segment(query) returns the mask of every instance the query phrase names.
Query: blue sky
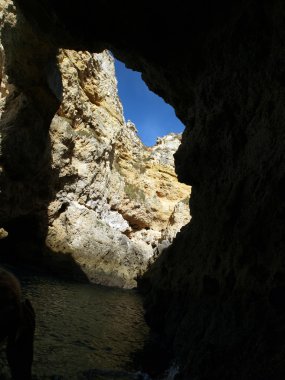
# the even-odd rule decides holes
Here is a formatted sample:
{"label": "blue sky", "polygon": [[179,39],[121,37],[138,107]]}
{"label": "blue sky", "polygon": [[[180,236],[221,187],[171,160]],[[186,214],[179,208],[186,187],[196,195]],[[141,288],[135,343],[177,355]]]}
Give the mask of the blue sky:
{"label": "blue sky", "polygon": [[141,78],[141,73],[127,69],[123,63],[115,59],[115,65],[116,75],[118,82],[118,86],[119,96],[123,105],[125,120],[130,120],[135,124],[139,135],[145,145],[150,146],[154,145],[157,137],[161,137],[171,132],[178,133],[184,131],[184,126],[176,116],[173,108],[169,105],[160,97],[149,90]]}

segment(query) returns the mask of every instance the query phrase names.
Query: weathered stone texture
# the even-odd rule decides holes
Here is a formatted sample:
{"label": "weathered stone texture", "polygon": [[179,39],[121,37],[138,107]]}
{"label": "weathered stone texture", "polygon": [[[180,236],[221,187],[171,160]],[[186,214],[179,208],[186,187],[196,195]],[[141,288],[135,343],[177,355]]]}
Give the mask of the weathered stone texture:
{"label": "weathered stone texture", "polygon": [[[59,69],[62,74],[63,90],[63,102],[52,122],[50,130],[52,164],[54,179],[55,198],[48,207],[48,226],[46,242],[51,251],[70,255],[91,281],[106,285],[112,285],[124,287],[135,287],[137,276],[144,273],[168,223],[177,203],[187,197],[190,191],[189,186],[178,184],[174,170],[173,156],[180,143],[180,136],[173,134],[160,139],[158,144],[151,148],[146,148],[139,139],[135,126],[130,122],[125,123],[122,106],[118,97],[113,57],[106,51],[100,54],[61,50],[58,56]],[[163,238],[170,244],[180,227],[189,221],[189,207],[185,204],[184,213],[172,227],[174,233]]]}
{"label": "weathered stone texture", "polygon": [[59,104],[61,80],[57,70],[54,56],[56,49],[42,38],[38,37],[27,23],[20,13],[16,13],[15,7],[11,1],[2,0],[0,5],[1,33],[1,91],[0,106],[1,116],[0,139],[0,184],[1,188],[0,199],[1,206],[0,213],[1,224],[11,219],[32,213],[37,213],[41,214],[51,197],[49,182],[50,174],[50,150],[48,130],[52,118]]}
{"label": "weathered stone texture", "polygon": [[[2,188],[1,223],[10,231],[15,230],[4,243],[9,246],[9,241],[20,241],[11,251],[28,251],[31,257],[33,250],[46,252],[42,260],[55,267],[62,267],[60,255],[65,254],[64,263],[72,262],[93,282],[124,287],[136,287],[136,278],[145,271],[164,233],[164,240],[169,245],[175,234],[167,234],[165,230],[177,203],[186,198],[190,190],[188,186],[178,183],[174,170],[173,154],[179,146],[181,137],[173,134],[162,138],[154,148],[146,148],[138,138],[135,126],[130,122],[125,123],[122,106],[117,93],[117,82],[115,75],[114,61],[110,53],[105,51],[99,54],[61,49],[57,53],[57,74],[44,69],[50,65],[49,52],[57,50],[49,45],[46,53],[41,51],[47,46],[37,46],[41,39],[34,36],[20,13],[16,12],[13,4],[6,1],[2,14],[3,29],[2,70],[2,117],[1,122]],[[23,79],[19,78],[13,71],[17,61],[13,59],[13,54],[18,54],[18,49],[25,54],[21,44],[28,36],[32,40],[25,42],[26,56],[23,56]],[[43,64],[44,74],[42,78],[38,61],[29,69],[27,63],[34,48],[47,58]],[[48,123],[55,105],[46,94],[43,100],[41,93],[50,91],[50,87],[62,102],[48,129]],[[177,231],[190,220],[189,209],[186,203],[184,213],[172,228]],[[37,81],[44,81],[41,85],[37,84],[35,93],[31,94]],[[33,226],[29,226],[29,219],[33,219]],[[25,241],[16,238],[20,234]],[[72,268],[63,269],[66,274]],[[41,101],[52,102],[45,105]]]}
{"label": "weathered stone texture", "polygon": [[[180,149],[176,156],[176,167],[180,180],[192,185],[191,208],[192,219],[175,240],[174,244],[161,255],[145,278],[141,285],[146,297],[147,318],[151,326],[162,334],[176,357],[181,370],[181,379],[280,380],[284,378],[285,347],[284,342],[285,309],[284,228],[284,76],[284,1],[204,1],[176,2],[175,6],[148,1],[128,4],[124,2],[97,2],[96,15],[108,13],[108,20],[114,28],[104,28],[105,17],[97,17],[94,29],[94,14],[90,11],[94,1],[83,0],[80,7],[62,1],[50,3],[46,0],[16,0],[31,22],[38,27],[38,19],[42,20],[41,29],[61,47],[87,49],[98,52],[107,47],[130,67],[140,71],[149,87],[174,106],[178,115],[186,126]],[[39,12],[39,4],[44,5],[45,12]],[[60,25],[66,26],[60,32]]]}

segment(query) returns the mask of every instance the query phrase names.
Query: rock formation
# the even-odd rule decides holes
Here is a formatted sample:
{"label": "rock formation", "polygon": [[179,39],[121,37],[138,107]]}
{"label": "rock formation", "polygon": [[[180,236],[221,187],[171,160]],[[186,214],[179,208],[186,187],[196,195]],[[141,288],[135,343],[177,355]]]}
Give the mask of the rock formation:
{"label": "rock formation", "polygon": [[[46,145],[50,148],[50,167],[46,168],[45,174],[49,180],[48,186],[51,200],[47,209],[47,220],[39,220],[40,225],[46,223],[46,241],[45,257],[52,259],[52,265],[56,267],[63,260],[58,254],[63,254],[75,262],[91,282],[122,287],[136,287],[136,278],[143,273],[162,247],[168,246],[180,228],[189,221],[189,187],[178,183],[174,170],[173,156],[181,141],[181,136],[172,134],[158,140],[157,145],[151,148],[146,148],[139,139],[135,126],[130,122],[125,122],[121,103],[118,97],[113,58],[107,51],[100,54],[94,54],[61,49],[57,56],[58,66],[61,77],[63,92],[61,105],[51,123]],[[7,80],[8,66],[3,71],[3,89],[2,102],[6,101],[11,80]],[[13,13],[6,6],[4,26]],[[3,107],[4,122],[8,111]],[[29,152],[33,154],[35,148],[29,145]],[[184,212],[176,216],[177,207]],[[9,43],[3,54],[4,59],[9,47]],[[19,212],[15,204],[13,214]],[[32,99],[26,102],[32,108]],[[11,113],[17,112],[11,105]],[[38,206],[43,208],[48,201]],[[31,135],[31,145],[35,138]],[[15,166],[19,165],[15,156]],[[14,94],[16,90],[12,89],[10,94]],[[3,160],[8,155],[3,154]],[[4,175],[10,171],[4,170]],[[43,185],[37,182],[38,187]],[[68,272],[68,267],[63,271]]]}
{"label": "rock formation", "polygon": [[[234,2],[204,0],[170,4],[150,1],[129,3],[120,1],[98,2],[83,0],[79,4],[67,1],[55,2],[44,0],[16,0],[37,33],[60,47],[99,52],[107,48],[130,67],[140,71],[148,86],[172,105],[186,126],[179,151],[175,156],[176,168],[180,180],[192,185],[191,206],[192,220],[177,237],[171,247],[164,251],[140,284],[145,296],[145,305],[149,324],[164,337],[179,365],[181,379],[279,380],[284,378],[285,345],[284,340],[285,309],[284,228],[284,79],[284,1],[260,2],[254,0]],[[25,72],[21,72],[27,84],[29,76]],[[44,72],[42,63],[37,68]]]}
{"label": "rock formation", "polygon": [[8,236],[8,232],[6,231],[2,228],[0,228],[0,239],[3,239],[7,237]]}
{"label": "rock formation", "polygon": [[[58,56],[60,70],[63,83],[63,103],[52,122],[50,132],[52,157],[56,194],[48,209],[49,223],[46,242],[52,252],[58,252],[70,255],[80,266],[91,281],[102,284],[129,287],[136,286],[136,277],[144,272],[168,224],[173,222],[173,217],[169,220],[177,204],[189,195],[189,186],[178,184],[174,170],[173,155],[181,142],[179,136],[173,134],[160,139],[153,148],[146,148],[139,139],[135,126],[130,122],[125,123],[121,104],[117,92],[113,57],[106,51],[100,54],[62,50]],[[183,213],[173,226],[176,233],[189,221],[189,209],[184,200]],[[173,240],[173,235],[169,235],[167,240]]]}

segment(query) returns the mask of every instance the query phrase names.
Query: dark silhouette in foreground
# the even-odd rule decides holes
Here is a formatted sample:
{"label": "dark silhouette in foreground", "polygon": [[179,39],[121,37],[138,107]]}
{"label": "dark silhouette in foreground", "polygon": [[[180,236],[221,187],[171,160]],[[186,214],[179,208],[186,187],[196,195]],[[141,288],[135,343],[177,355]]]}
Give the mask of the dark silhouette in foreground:
{"label": "dark silhouette in foreground", "polygon": [[20,284],[16,277],[4,269],[0,268],[0,343],[6,339],[6,350],[7,358],[13,380],[31,380],[31,370],[33,358],[33,344],[35,325],[35,314],[31,303],[27,300],[21,300],[21,289]]}

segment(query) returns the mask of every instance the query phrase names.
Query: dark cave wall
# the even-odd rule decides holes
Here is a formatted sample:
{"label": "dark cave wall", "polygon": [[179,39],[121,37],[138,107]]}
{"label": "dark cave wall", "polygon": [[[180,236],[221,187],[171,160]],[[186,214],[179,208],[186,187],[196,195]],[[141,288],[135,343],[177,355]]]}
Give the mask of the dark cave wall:
{"label": "dark cave wall", "polygon": [[205,68],[197,76],[193,88],[195,103],[191,110],[189,128],[184,134],[182,146],[176,154],[176,165],[179,178],[193,186],[190,204],[193,219],[178,237],[170,249],[165,252],[142,281],[141,286],[146,296],[147,321],[167,336],[184,368],[182,377],[186,379],[280,379],[284,377],[285,365],[284,325],[285,301],[284,244],[284,108],[283,69],[284,55],[284,31],[281,21],[281,10],[252,5],[231,20],[225,27],[208,37],[205,47]]}
{"label": "dark cave wall", "polygon": [[7,8],[3,2],[1,11],[1,90],[3,94],[1,98],[0,145],[0,225],[10,231],[7,239],[1,240],[0,252],[2,257],[3,253],[24,255],[28,251],[39,251],[39,247],[44,241],[47,220],[46,209],[53,195],[49,131],[50,122],[59,106],[61,97],[61,80],[56,63],[57,47],[42,36],[37,36],[32,28],[20,12],[11,3]]}
{"label": "dark cave wall", "polygon": [[[150,325],[164,335],[178,361],[183,379],[237,379],[280,380],[284,378],[285,338],[284,191],[284,86],[285,72],[284,25],[285,5],[280,1],[268,2],[264,1],[218,2],[189,2],[190,12],[181,4],[173,8],[157,4],[142,3],[140,8],[110,1],[107,9],[103,2],[98,2],[95,13],[91,12],[91,1],[83,1],[80,8],[67,7],[67,2],[19,0],[17,2],[37,31],[42,32],[58,46],[99,51],[103,48],[109,48],[132,68],[140,70],[148,86],[174,106],[178,115],[186,125],[182,144],[176,155],[176,167],[180,180],[192,185],[191,207],[192,221],[178,236],[174,243],[159,259],[141,281],[140,287],[145,296],[146,316]],[[108,14],[108,28],[105,19],[99,14]]]}

